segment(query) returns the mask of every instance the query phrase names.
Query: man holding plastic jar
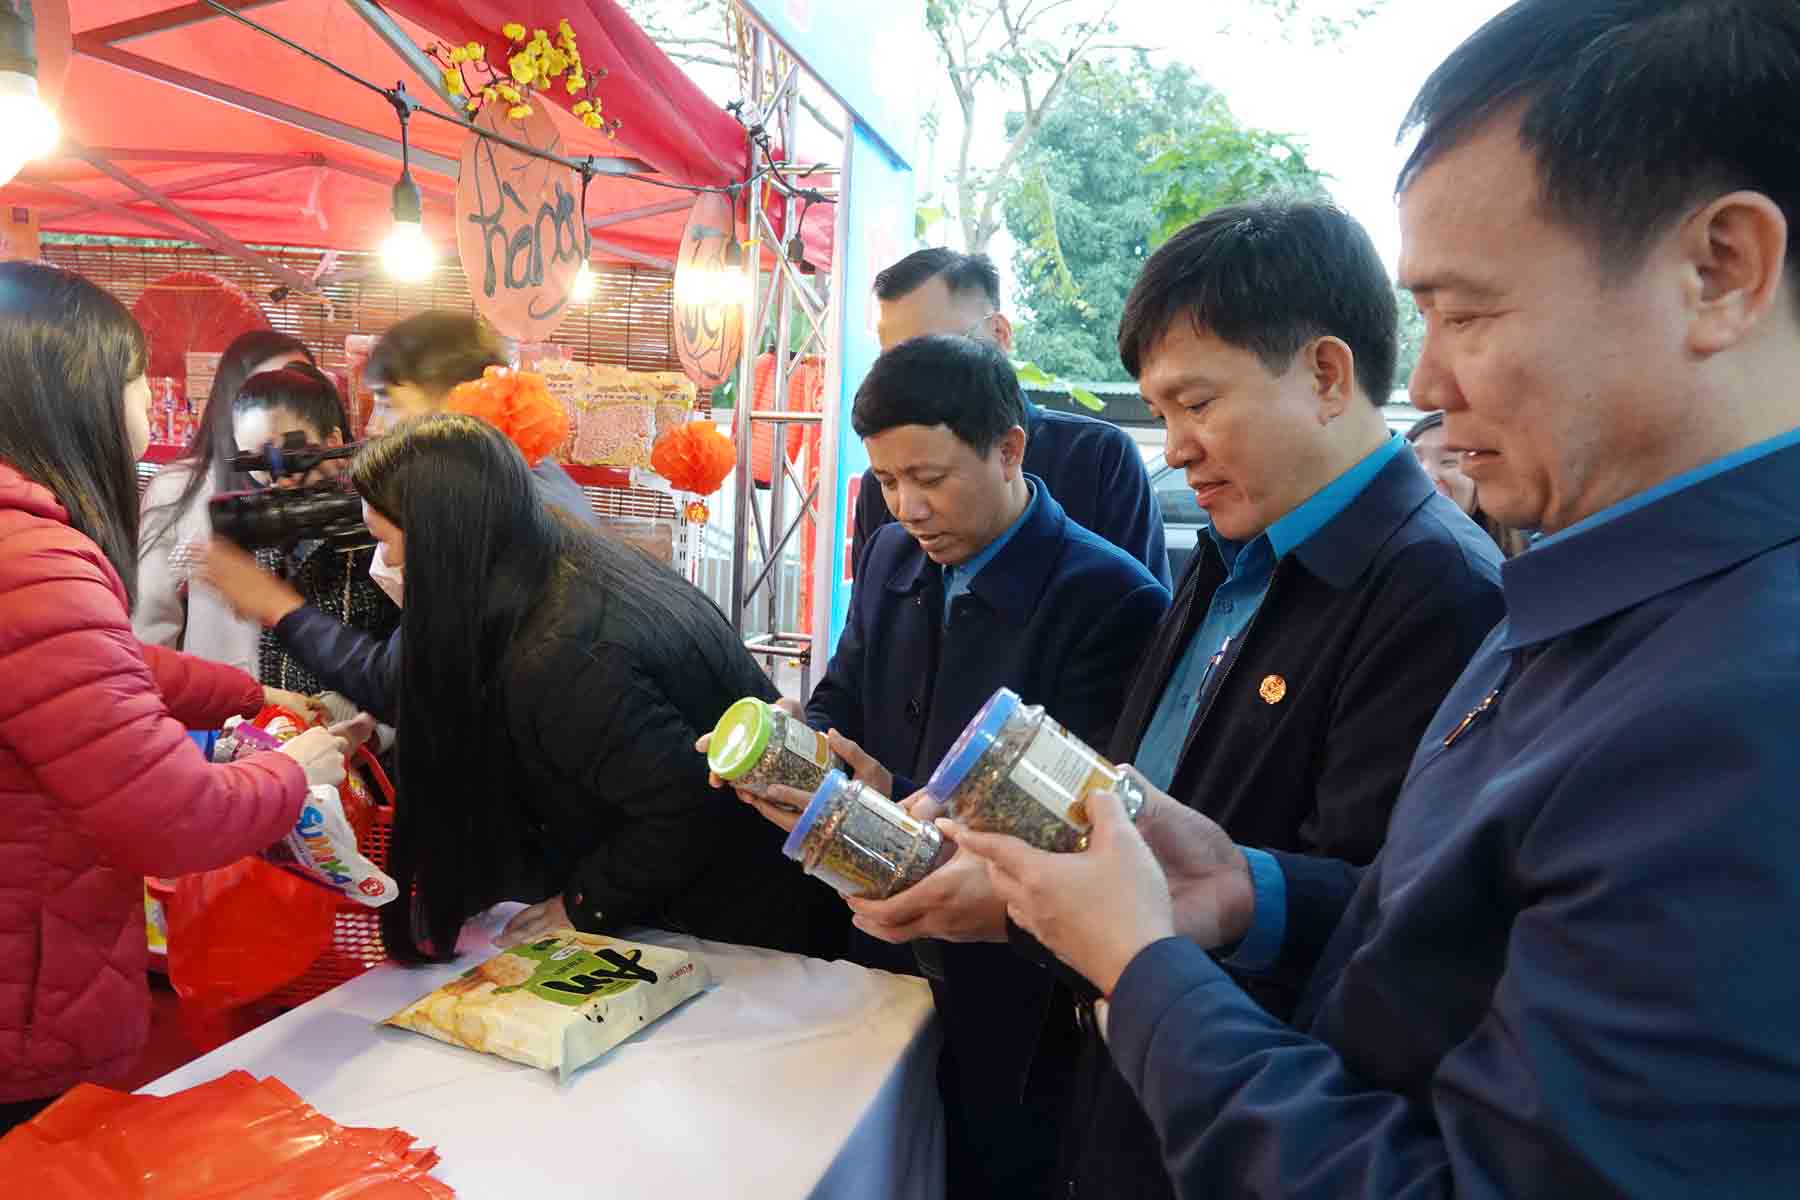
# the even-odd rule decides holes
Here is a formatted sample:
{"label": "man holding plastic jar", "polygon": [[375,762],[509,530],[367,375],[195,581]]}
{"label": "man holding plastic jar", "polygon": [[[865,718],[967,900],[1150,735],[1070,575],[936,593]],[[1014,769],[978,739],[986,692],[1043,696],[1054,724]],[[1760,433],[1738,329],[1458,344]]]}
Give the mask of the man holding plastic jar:
{"label": "man holding plastic jar", "polygon": [[[865,786],[898,800],[912,795],[995,691],[1007,686],[1094,745],[1107,744],[1133,668],[1168,604],[1169,594],[1140,561],[1072,521],[1042,481],[1024,470],[1027,417],[1013,370],[1001,350],[980,340],[939,335],[905,341],[881,356],[858,391],[852,417],[895,520],[873,533],[855,582],[846,629],[804,714]],[[1005,911],[973,858],[958,855],[909,890],[887,901],[852,901],[856,925],[881,942],[863,941],[861,958],[896,970],[918,965],[930,978],[947,1035],[938,1077],[947,1115],[950,1194],[955,1197],[1041,1196],[1052,1186],[1077,1045],[1072,1006],[1052,972],[1008,949]],[[739,793],[775,822],[791,829],[807,794],[773,787],[763,794]],[[884,958],[880,942],[913,948]]]}

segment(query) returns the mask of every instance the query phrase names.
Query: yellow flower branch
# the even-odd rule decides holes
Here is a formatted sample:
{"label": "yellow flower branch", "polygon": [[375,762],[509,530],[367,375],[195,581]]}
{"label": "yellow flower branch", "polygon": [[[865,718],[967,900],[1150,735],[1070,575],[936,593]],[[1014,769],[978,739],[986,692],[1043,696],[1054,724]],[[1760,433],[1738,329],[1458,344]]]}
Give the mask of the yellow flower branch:
{"label": "yellow flower branch", "polygon": [[531,115],[533,92],[546,92],[560,80],[566,95],[578,98],[570,110],[587,127],[602,130],[610,137],[615,136],[620,122],[605,119],[597,84],[606,74],[604,67],[588,74],[581,57],[574,32],[567,19],[562,19],[554,36],[545,29],[530,30],[516,22],[505,24],[500,31],[507,44],[501,71],[488,61],[484,45],[476,41],[455,47],[440,43],[426,51],[443,70],[442,82],[450,95],[467,98],[463,106],[471,116],[491,103],[505,103],[508,117],[516,119]]}

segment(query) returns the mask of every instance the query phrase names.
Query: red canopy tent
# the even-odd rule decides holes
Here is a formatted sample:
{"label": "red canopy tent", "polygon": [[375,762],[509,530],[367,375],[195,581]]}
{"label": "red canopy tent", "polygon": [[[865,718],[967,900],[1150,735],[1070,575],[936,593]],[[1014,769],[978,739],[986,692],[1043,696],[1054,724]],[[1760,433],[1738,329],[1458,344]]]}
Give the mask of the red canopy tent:
{"label": "red canopy tent", "polygon": [[[374,250],[390,228],[390,190],[400,168],[399,125],[389,101],[202,2],[169,7],[169,0],[37,0],[41,87],[63,123],[65,157],[34,163],[0,194],[0,202],[36,208],[44,231],[176,237],[243,255],[245,243]],[[226,0],[229,7],[381,87],[403,80],[412,96],[442,112],[458,111],[421,47],[482,41],[498,62],[506,44],[499,28],[510,21],[553,31],[567,19],[591,74],[607,70],[598,90],[606,118],[620,122],[615,139],[586,127],[566,110],[572,99],[557,89],[539,95],[558,125],[565,157],[598,156],[587,212],[597,257],[672,267],[692,193],[661,185],[720,187],[745,179],[749,155],[742,126],[705,96],[611,0],[386,0]],[[424,197],[426,230],[448,254],[457,164],[468,130],[420,113],[410,121],[411,169]],[[822,205],[806,222],[809,259],[829,261],[830,211]]]}

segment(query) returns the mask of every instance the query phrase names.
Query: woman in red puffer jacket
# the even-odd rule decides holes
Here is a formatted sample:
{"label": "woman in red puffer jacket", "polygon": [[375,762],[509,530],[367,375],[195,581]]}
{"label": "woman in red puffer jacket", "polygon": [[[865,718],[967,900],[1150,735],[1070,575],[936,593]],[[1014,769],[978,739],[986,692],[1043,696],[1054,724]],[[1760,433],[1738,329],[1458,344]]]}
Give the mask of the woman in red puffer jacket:
{"label": "woman in red puffer jacket", "polygon": [[0,263],[0,1132],[79,1081],[103,1081],[132,1067],[149,1027],[142,878],[215,868],[272,844],[293,824],[309,783],[336,783],[343,778],[343,743],[324,730],[311,731],[279,750],[220,767],[207,763],[185,730],[215,728],[228,716],[255,714],[267,700],[263,687],[237,670],[138,643],[128,617],[137,557],[134,464],[149,440],[144,335],[121,303],[81,277],[38,263]]}

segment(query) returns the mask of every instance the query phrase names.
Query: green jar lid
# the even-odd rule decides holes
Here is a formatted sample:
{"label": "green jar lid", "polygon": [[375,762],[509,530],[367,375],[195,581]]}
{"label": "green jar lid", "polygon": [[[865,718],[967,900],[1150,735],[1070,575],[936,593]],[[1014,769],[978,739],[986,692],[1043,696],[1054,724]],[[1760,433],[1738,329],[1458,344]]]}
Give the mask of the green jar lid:
{"label": "green jar lid", "polygon": [[724,780],[733,781],[740,778],[754,768],[768,746],[773,725],[768,706],[761,700],[751,697],[736,702],[723,714],[713,732],[708,752],[708,760],[711,771]]}

